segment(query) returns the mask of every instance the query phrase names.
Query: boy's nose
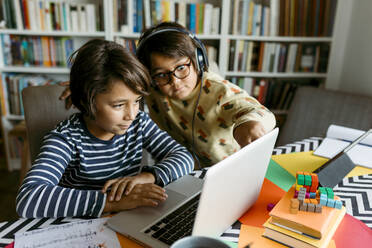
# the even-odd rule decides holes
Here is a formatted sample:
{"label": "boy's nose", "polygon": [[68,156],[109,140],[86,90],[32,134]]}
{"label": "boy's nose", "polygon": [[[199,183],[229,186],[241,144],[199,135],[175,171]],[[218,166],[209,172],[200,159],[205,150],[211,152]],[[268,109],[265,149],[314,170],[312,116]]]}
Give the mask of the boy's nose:
{"label": "boy's nose", "polygon": [[124,119],[129,120],[134,120],[135,116],[136,116],[136,112],[135,107],[129,107],[126,111],[124,117]]}
{"label": "boy's nose", "polygon": [[172,86],[177,86],[181,81],[182,80],[178,78],[173,74],[171,74],[170,83]]}

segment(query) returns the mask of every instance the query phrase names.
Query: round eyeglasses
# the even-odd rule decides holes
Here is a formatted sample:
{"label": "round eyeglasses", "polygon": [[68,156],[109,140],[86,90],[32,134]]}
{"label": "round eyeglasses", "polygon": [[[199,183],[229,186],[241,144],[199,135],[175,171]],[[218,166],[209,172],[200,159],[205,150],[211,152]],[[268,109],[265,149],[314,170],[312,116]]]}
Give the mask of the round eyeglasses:
{"label": "round eyeglasses", "polygon": [[174,70],[164,73],[159,73],[152,76],[153,81],[159,86],[164,86],[170,83],[171,81],[171,77],[172,75],[179,79],[183,79],[190,75],[190,70],[191,60],[188,64],[184,64],[177,66]]}

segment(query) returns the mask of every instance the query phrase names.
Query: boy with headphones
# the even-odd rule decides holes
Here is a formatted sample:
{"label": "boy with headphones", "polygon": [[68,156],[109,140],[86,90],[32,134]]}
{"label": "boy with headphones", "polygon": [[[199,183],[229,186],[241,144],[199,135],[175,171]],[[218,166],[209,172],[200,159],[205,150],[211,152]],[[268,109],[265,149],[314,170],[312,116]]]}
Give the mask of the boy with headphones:
{"label": "boy with headphones", "polygon": [[[208,71],[208,61],[205,48],[202,42],[180,24],[172,22],[163,22],[146,30],[141,36],[137,48],[137,57],[148,69],[152,78],[150,93],[145,99],[149,110],[150,116],[160,128],[166,131],[177,141],[188,148],[193,154],[198,165],[204,167],[210,166],[229,156],[244,146],[259,138],[274,128],[276,124],[275,116],[265,107],[245,91],[214,73]],[[64,99],[70,94],[67,89],[59,98]]]}
{"label": "boy with headphones", "polygon": [[275,127],[276,122],[273,114],[245,91],[214,73],[208,71],[208,62],[206,52],[203,43],[182,26],[176,23],[164,22],[147,30],[141,35],[137,48],[137,57],[148,69],[152,78],[152,86],[146,100],[151,118],[157,123],[159,127],[166,131],[177,141],[187,147],[189,151],[193,151],[202,166],[210,166],[220,161],[271,130]]}

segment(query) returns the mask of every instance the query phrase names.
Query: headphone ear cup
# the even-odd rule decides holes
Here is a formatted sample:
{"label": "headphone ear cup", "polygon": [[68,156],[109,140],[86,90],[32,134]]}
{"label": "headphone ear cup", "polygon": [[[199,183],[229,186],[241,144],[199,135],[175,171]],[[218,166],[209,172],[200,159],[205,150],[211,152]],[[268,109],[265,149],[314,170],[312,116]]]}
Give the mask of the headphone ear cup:
{"label": "headphone ear cup", "polygon": [[202,66],[202,61],[198,58],[200,58],[200,52],[198,48],[195,50],[195,54],[196,64],[197,68],[196,68],[199,73],[200,73],[203,67]]}

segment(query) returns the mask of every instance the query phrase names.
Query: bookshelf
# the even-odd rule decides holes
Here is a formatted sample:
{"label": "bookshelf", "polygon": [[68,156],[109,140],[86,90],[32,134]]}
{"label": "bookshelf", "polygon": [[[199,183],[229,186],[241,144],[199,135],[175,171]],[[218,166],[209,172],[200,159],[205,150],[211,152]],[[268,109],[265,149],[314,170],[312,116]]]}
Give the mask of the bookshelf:
{"label": "bookshelf", "polygon": [[[45,20],[44,25],[38,24],[42,20],[38,17],[26,25],[22,17],[22,8],[17,12],[17,4],[25,1],[0,0],[3,7],[11,2],[14,4],[10,12],[13,19],[10,26],[6,26],[4,20],[7,16],[4,11],[0,8],[0,35],[37,40],[41,37],[46,37],[50,40],[72,39],[73,49],[78,48],[90,38],[100,38],[115,41],[126,46],[130,49],[134,49],[136,41],[139,37],[141,28],[147,27],[161,20],[174,20],[179,22],[195,32],[200,39],[206,44],[209,58],[217,62],[221,74],[251,92],[254,96],[258,97],[260,89],[268,90],[270,85],[279,85],[288,80],[291,85],[313,84],[318,87],[324,87],[328,76],[327,68],[322,71],[317,70],[297,71],[292,69],[282,71],[269,69],[259,70],[238,70],[236,65],[229,68],[230,57],[239,53],[235,52],[231,54],[231,43],[254,44],[269,44],[274,47],[286,46],[288,51],[291,44],[313,44],[315,51],[319,45],[327,45],[330,50],[335,39],[332,35],[332,23],[338,24],[336,20],[330,22],[331,27],[328,33],[323,30],[316,34],[302,33],[300,26],[290,19],[283,18],[287,14],[293,18],[300,16],[293,11],[288,14],[283,6],[289,8],[293,5],[293,10],[302,11],[298,3],[311,5],[322,4],[319,8],[324,10],[327,3],[337,2],[337,7],[332,15],[341,18],[336,13],[341,5],[345,5],[345,0],[216,0],[78,0],[32,0],[27,3],[38,3],[45,8],[45,3],[54,3],[56,12],[62,22],[58,25],[52,20],[50,24]],[[54,81],[60,81],[68,79],[69,68],[66,61],[60,63],[55,61],[53,65],[46,66],[41,64],[7,64],[4,56],[6,48],[3,41],[0,47],[0,71],[2,80],[7,75],[43,76]],[[14,125],[23,120],[22,113],[14,114],[9,112],[9,99],[3,98],[6,111],[1,118],[3,139],[9,170],[19,168],[20,159],[11,157],[11,142],[7,135]],[[261,18],[263,23],[259,32],[248,32],[249,15],[244,15],[242,11],[249,9],[249,2],[255,6],[261,6]],[[287,109],[271,108],[278,117],[285,116]],[[94,28],[86,18],[82,25],[78,18],[88,15],[93,19]],[[312,8],[308,7],[308,17],[314,25],[319,18],[311,18]],[[90,5],[90,16],[87,12],[82,13],[81,6],[85,6]],[[290,103],[286,98],[280,99],[287,108]],[[4,88],[9,83],[2,81],[2,91],[7,92]],[[73,6],[69,13],[63,12],[64,8]],[[190,22],[190,13],[195,13],[195,20]],[[274,57],[280,49],[271,48]],[[261,99],[273,97],[268,93],[263,97],[261,92]],[[326,57],[326,68],[332,52]],[[234,62],[243,63],[234,57]],[[73,12],[77,8],[77,18]],[[254,19],[250,23],[252,31]],[[92,17],[92,4],[95,15]],[[266,87],[261,82],[265,81]],[[246,23],[243,29],[242,23]],[[269,64],[274,62],[265,62]]]}
{"label": "bookshelf", "polygon": [[22,141],[9,134],[15,126],[24,120],[20,95],[22,88],[29,85],[53,83],[67,80],[69,72],[67,56],[91,38],[111,39],[107,30],[108,20],[108,1],[104,0],[57,0],[53,1],[37,0],[30,0],[26,1],[20,0],[1,0],[0,19],[0,65],[1,83],[0,91],[2,112],[1,117],[1,138],[2,144],[0,154],[5,154],[8,170],[19,169],[21,165]]}

